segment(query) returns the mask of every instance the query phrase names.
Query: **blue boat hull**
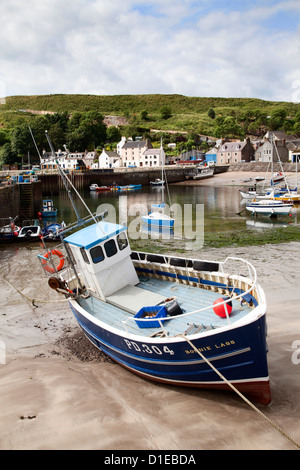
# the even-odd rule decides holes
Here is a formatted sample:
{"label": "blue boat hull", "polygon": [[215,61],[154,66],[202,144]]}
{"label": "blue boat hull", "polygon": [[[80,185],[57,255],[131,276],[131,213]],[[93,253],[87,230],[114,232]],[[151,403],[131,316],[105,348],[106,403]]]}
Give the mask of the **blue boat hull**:
{"label": "blue boat hull", "polygon": [[43,211],[42,209],[41,213],[43,218],[52,218],[57,216],[57,210],[47,211]]}
{"label": "blue boat hull", "polygon": [[174,226],[174,219],[169,219],[171,220],[165,219],[152,219],[148,217],[144,216],[143,218],[142,216],[142,221],[149,226],[158,227],[169,228],[173,228]]}
{"label": "blue boat hull", "polygon": [[[76,302],[71,301],[71,308],[79,325],[92,343],[118,363],[142,377],[163,383],[196,388],[223,389],[230,389],[229,385],[204,361],[184,338],[179,338],[167,340],[147,337],[136,337],[132,340],[132,335],[103,327],[93,321],[91,315],[86,315],[83,310]],[[271,398],[270,393],[267,360],[267,355],[265,315],[252,323],[208,336],[204,337],[197,337],[192,340],[193,346],[201,351],[219,372],[241,392],[261,403],[268,404]]]}

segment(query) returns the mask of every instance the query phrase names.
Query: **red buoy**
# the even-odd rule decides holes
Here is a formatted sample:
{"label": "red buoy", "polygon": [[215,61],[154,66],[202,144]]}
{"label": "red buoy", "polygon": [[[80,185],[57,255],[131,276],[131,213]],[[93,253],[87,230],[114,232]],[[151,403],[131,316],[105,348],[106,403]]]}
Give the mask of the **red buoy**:
{"label": "red buoy", "polygon": [[213,309],[215,314],[219,316],[219,317],[226,318],[226,310],[229,317],[232,311],[232,302],[230,301],[226,303],[222,304],[221,303],[230,298],[228,297],[224,297],[226,298],[220,298],[216,299],[213,305]]}

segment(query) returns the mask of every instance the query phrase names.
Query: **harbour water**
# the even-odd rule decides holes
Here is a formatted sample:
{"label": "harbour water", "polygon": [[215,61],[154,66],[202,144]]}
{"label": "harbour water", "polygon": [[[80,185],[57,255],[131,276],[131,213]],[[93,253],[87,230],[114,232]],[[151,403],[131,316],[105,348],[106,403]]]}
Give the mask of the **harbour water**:
{"label": "harbour water", "polygon": [[[250,213],[245,210],[245,202],[241,197],[237,186],[216,186],[212,183],[211,185],[169,185],[168,190],[164,190],[164,197],[167,208],[173,210],[175,219],[175,236],[186,238],[191,238],[196,231],[203,230],[205,234],[237,232],[248,230],[259,230],[299,224],[300,207],[295,207],[291,216],[279,216],[275,219],[268,217],[253,218]],[[99,213],[107,209],[109,219],[132,227],[138,231],[139,229],[140,216],[147,213],[151,208],[151,204],[160,203],[162,196],[162,189],[144,186],[140,189],[134,190],[98,192],[86,190],[83,194],[85,202],[91,211]],[[68,196],[64,191],[57,195],[47,195],[58,209],[57,222],[63,221],[67,223],[74,221],[74,212]],[[84,216],[84,210],[80,214]]]}

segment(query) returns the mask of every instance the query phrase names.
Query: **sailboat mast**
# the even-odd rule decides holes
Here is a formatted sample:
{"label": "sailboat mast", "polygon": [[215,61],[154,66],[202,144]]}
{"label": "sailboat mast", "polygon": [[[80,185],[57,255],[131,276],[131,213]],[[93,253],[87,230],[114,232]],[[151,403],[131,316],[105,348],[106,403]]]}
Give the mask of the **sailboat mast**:
{"label": "sailboat mast", "polygon": [[161,139],[160,154],[161,160],[162,176],[161,174],[162,186],[162,205],[164,202],[164,176],[163,172],[164,168],[163,162],[162,147],[162,137]]}
{"label": "sailboat mast", "polygon": [[30,133],[34,143],[36,149],[40,159],[40,163],[42,163],[42,159],[38,148],[35,140],[30,126],[28,126],[29,128]]}

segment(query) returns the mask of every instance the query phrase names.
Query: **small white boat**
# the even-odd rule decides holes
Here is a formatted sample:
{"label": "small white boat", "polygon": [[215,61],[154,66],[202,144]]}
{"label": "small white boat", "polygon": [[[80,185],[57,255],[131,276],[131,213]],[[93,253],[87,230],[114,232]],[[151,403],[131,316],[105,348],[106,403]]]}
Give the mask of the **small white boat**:
{"label": "small white boat", "polygon": [[256,195],[257,189],[256,191],[256,186],[249,188],[248,191],[239,190],[240,194],[241,195],[243,199],[253,199]]}
{"label": "small white boat", "polygon": [[187,178],[185,179],[190,179],[197,180],[202,179],[209,178],[214,176],[214,170],[213,168],[205,167],[197,167],[197,168],[188,173],[185,177]]}
{"label": "small white boat", "polygon": [[291,202],[295,204],[298,203],[300,203],[300,194],[294,192],[289,191],[281,195],[275,195],[275,200],[278,200],[284,202]]}
{"label": "small white boat", "polygon": [[165,181],[159,178],[154,179],[156,180],[150,182],[150,185],[153,186],[163,186],[165,182],[163,182]]}
{"label": "small white boat", "polygon": [[294,205],[290,203],[286,203],[272,199],[263,199],[259,200],[254,200],[246,204],[246,209],[253,214],[261,214],[273,216],[280,215],[289,215],[293,206]]}
{"label": "small white boat", "polygon": [[283,173],[279,172],[275,173],[274,172],[272,179],[272,183],[275,184],[279,182],[284,180],[285,177]]}
{"label": "small white boat", "polygon": [[[146,216],[142,216],[142,221],[149,226],[153,226],[173,228],[174,224],[174,219],[165,213],[164,190],[164,186],[162,183],[162,194],[161,203],[157,204],[151,204],[151,212]],[[160,181],[163,181],[163,177],[164,167],[162,158],[162,144],[161,142],[160,154],[161,152],[162,170],[162,177]]]}
{"label": "small white boat", "polygon": [[193,177],[194,180],[209,178],[214,176],[214,169],[212,168],[201,168],[203,169],[198,169],[196,173]]}
{"label": "small white boat", "polygon": [[38,221],[37,220],[32,222],[28,221],[27,220],[27,224],[24,220],[24,224],[21,228],[18,235],[18,241],[36,241],[40,240],[41,234],[41,228]]}
{"label": "small white boat", "polygon": [[164,202],[160,204],[152,204],[151,207],[151,211],[148,215],[144,216],[142,216],[142,221],[149,226],[162,227],[167,228],[173,228],[174,224],[174,218],[173,218],[168,215],[164,213],[165,206]]}
{"label": "small white boat", "polygon": [[95,191],[99,192],[104,191],[109,191],[111,188],[108,186],[98,186],[98,184],[93,184],[89,186],[90,190],[91,191]]}

